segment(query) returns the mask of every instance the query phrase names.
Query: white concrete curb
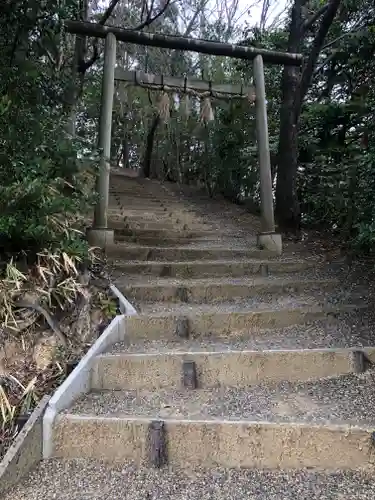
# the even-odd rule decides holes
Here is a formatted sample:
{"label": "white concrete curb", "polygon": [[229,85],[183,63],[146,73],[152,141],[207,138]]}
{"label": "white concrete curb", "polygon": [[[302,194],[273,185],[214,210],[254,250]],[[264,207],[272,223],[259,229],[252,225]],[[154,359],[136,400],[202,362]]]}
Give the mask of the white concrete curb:
{"label": "white concrete curb", "polygon": [[28,419],[24,426],[15,439],[0,463],[0,495],[14,487],[42,458],[42,421],[44,412],[49,400],[49,396],[44,396],[41,400]]}
{"label": "white concrete curb", "polygon": [[120,306],[120,312],[124,315],[136,315],[138,314],[136,310],[132,305],[124,296],[118,289],[114,284],[110,284],[110,289],[114,295],[118,298]]}
{"label": "white concrete curb", "polygon": [[83,394],[89,392],[91,383],[90,379],[92,363],[94,358],[105,351],[108,347],[117,342],[124,340],[125,332],[125,320],[126,316],[138,315],[136,310],[117,288],[115,285],[110,285],[110,290],[119,299],[121,315],[115,317],[102,334],[92,346],[76,367],[54,394],[51,398],[43,418],[43,459],[51,458],[53,454],[53,426],[56,415],[71,405],[73,401]]}

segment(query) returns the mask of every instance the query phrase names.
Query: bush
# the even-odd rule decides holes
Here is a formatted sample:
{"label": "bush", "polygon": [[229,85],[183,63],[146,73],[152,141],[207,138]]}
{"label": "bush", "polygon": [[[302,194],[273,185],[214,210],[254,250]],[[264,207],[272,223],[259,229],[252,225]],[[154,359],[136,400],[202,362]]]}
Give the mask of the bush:
{"label": "bush", "polygon": [[[88,248],[77,230],[93,201],[92,181],[92,172],[85,170],[82,162],[77,160],[82,145],[67,136],[64,126],[63,97],[71,77],[69,68],[62,68],[52,63],[41,48],[57,35],[52,22],[57,11],[57,3],[52,1],[47,5],[35,3],[35,9],[24,9],[16,13],[7,5],[2,6],[4,12],[0,23],[4,36],[0,36],[0,48],[2,52],[0,65],[0,260],[22,251],[32,259],[41,250],[58,248],[76,253],[85,253]],[[56,38],[54,47],[59,42]]]}

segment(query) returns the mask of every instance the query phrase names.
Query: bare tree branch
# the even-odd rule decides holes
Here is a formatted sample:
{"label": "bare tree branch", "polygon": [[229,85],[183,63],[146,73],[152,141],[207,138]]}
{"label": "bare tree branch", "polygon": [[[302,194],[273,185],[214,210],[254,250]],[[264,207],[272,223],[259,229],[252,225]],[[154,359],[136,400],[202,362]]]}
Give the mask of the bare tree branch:
{"label": "bare tree branch", "polygon": [[341,0],[330,0],[327,8],[324,14],[318,31],[313,42],[309,57],[303,70],[300,82],[297,88],[294,101],[295,121],[297,120],[301,110],[302,102],[307,91],[312,77],[315,66],[323,45],[325,38],[337,12]]}
{"label": "bare tree branch", "polygon": [[336,50],[335,50],[328,56],[326,58],[314,71],[314,75],[315,75],[321,72],[325,66],[333,60],[336,56],[338,51]]}
{"label": "bare tree branch", "polygon": [[[154,0],[152,0],[151,6],[147,13],[146,19],[136,27],[132,28],[132,29],[136,30],[140,30],[148,26],[161,16],[162,16],[168,7],[171,1],[172,0],[167,0],[165,1],[163,6],[158,13],[153,16],[151,15],[152,13],[153,8]],[[147,5],[147,0],[145,2]]]}
{"label": "bare tree branch", "polygon": [[314,14],[302,24],[302,32],[304,33],[309,30],[312,26],[327,10],[329,6],[329,4],[328,3],[323,6]]}
{"label": "bare tree branch", "polygon": [[[140,30],[151,24],[162,15],[163,15],[166,10],[170,4],[171,0],[166,0],[163,6],[158,13],[153,16],[152,15],[154,4],[154,0],[151,0],[151,5],[149,9],[147,0],[144,0],[142,7],[142,14],[146,11],[146,19],[139,25],[132,29]],[[98,38],[95,38],[93,45],[93,53],[91,57],[86,61],[81,59],[78,64],[78,73],[84,74],[100,57],[98,45]],[[111,0],[110,4],[103,14],[97,24],[104,26],[105,24],[112,14],[119,2],[119,0]]]}
{"label": "bare tree branch", "polygon": [[105,24],[112,14],[114,10],[119,2],[119,0],[112,0],[110,4],[106,10],[103,14],[100,20],[99,19],[99,24],[104,25],[106,25]]}
{"label": "bare tree branch", "polygon": [[265,29],[268,13],[270,6],[270,0],[263,0],[262,4],[262,8],[260,22],[260,30],[263,32]]}
{"label": "bare tree branch", "polygon": [[[78,61],[78,72],[83,74],[98,60],[100,56],[98,46],[98,40],[96,37],[93,43],[93,53],[91,57],[86,61],[82,59]],[[110,4],[103,14],[97,23],[104,26],[107,21],[110,17],[120,0],[111,0]]]}
{"label": "bare tree branch", "polygon": [[54,57],[48,49],[44,46],[43,42],[39,39],[37,40],[37,44],[42,51],[46,55],[50,62],[53,66],[56,66],[57,63]]}
{"label": "bare tree branch", "polygon": [[361,31],[354,31],[355,28],[353,26],[353,29],[343,34],[336,38],[332,41],[328,43],[322,47],[322,50],[324,50],[332,46],[341,40],[347,37],[361,33]]}

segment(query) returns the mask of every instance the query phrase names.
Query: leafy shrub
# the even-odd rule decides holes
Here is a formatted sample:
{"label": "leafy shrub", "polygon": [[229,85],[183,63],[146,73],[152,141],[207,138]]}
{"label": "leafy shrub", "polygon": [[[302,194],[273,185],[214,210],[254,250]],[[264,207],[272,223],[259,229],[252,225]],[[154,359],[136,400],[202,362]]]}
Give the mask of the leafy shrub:
{"label": "leafy shrub", "polygon": [[45,48],[52,38],[55,51],[58,43],[52,20],[56,18],[59,3],[53,0],[47,4],[35,3],[35,9],[26,8],[16,13],[7,5],[2,6],[3,16],[0,23],[4,36],[0,37],[0,48],[2,52],[0,65],[0,259],[21,251],[35,257],[36,253],[46,248],[53,249],[57,247],[75,253],[84,253],[88,250],[78,230],[93,201],[93,173],[85,169],[82,162],[77,160],[82,145],[66,135],[64,126],[63,97],[71,78],[69,68],[62,68],[50,61]]}

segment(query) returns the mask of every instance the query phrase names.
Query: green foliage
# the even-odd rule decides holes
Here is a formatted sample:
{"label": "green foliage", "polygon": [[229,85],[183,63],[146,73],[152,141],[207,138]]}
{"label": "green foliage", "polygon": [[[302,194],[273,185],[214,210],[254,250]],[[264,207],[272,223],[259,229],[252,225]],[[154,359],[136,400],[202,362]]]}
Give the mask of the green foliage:
{"label": "green foliage", "polygon": [[115,317],[117,313],[118,307],[116,300],[112,298],[108,298],[105,294],[99,292],[98,296],[99,306],[104,318],[112,320],[114,316]]}
{"label": "green foliage", "polygon": [[300,196],[303,201],[302,209],[305,225],[333,230],[339,233],[349,246],[367,252],[372,250],[375,239],[375,207],[374,203],[375,183],[375,170],[374,127],[367,126],[363,129],[364,117],[373,116],[375,107],[366,106],[366,114],[352,103],[347,104],[327,103],[307,106],[304,113],[300,147],[301,173],[299,179]]}
{"label": "green foliage", "polygon": [[0,66],[0,255],[22,251],[35,253],[42,249],[58,247],[75,252],[87,252],[77,229],[80,218],[84,215],[93,199],[86,190],[88,174],[76,158],[82,146],[66,135],[63,108],[63,97],[69,82],[69,67],[62,67],[60,53],[62,42],[59,18],[74,12],[75,2],[65,2],[64,11],[60,7],[61,2],[51,0],[47,2],[21,2],[5,3],[1,8],[0,31],[4,34],[0,38],[1,59]]}
{"label": "green foliage", "polygon": [[232,103],[224,108],[216,107],[216,119],[210,131],[209,153],[199,160],[200,164],[206,157],[209,163],[207,167],[207,180],[210,184],[212,193],[220,193],[226,198],[236,203],[242,202],[247,197],[257,197],[258,174],[256,169],[257,159],[257,153],[255,145],[254,126],[253,128],[254,116],[253,109],[248,102],[237,101]]}

